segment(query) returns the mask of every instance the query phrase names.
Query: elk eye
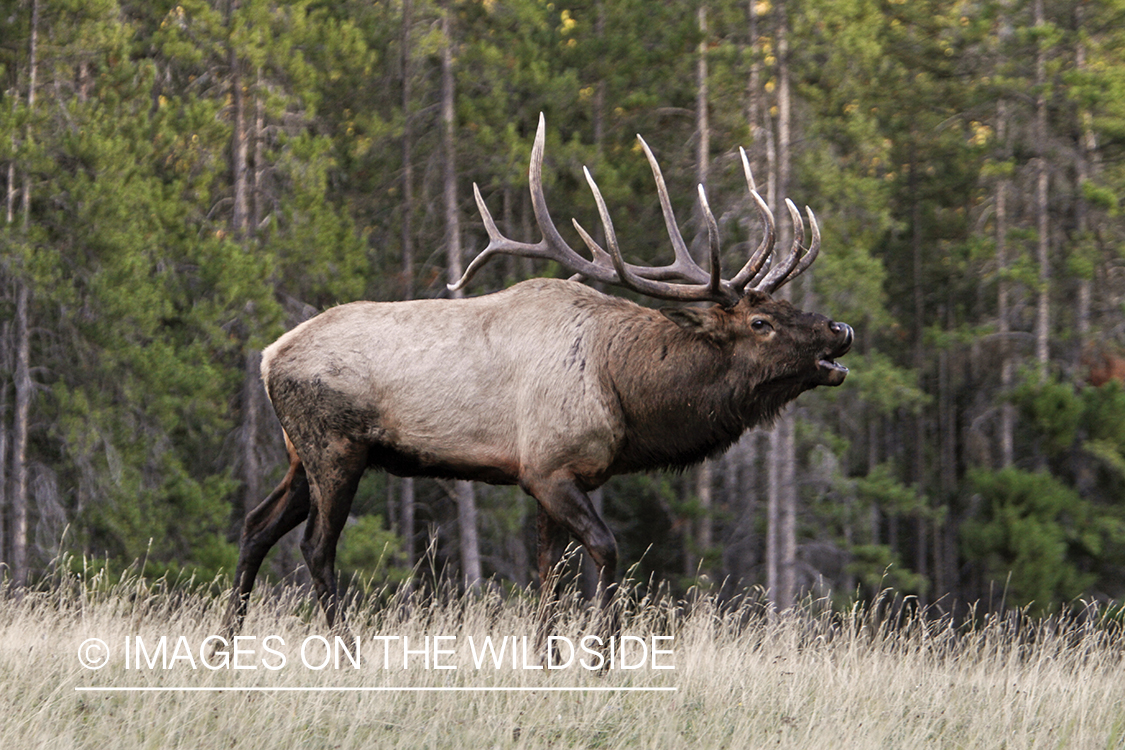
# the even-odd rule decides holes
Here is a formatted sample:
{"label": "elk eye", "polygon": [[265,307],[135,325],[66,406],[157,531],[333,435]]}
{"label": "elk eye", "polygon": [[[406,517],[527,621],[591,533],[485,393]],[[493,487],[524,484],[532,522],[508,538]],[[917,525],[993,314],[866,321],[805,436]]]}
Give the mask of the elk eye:
{"label": "elk eye", "polygon": [[763,319],[759,318],[753,320],[750,325],[753,331],[760,333],[764,333],[773,329],[770,323]]}

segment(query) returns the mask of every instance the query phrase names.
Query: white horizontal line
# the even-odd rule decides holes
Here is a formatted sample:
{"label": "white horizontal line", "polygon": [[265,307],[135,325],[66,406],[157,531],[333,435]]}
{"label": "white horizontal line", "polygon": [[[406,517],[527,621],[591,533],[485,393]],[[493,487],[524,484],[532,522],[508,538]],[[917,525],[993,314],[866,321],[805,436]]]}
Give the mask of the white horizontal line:
{"label": "white horizontal line", "polygon": [[142,686],[138,687],[75,687],[75,692],[677,692],[679,687],[393,687],[389,686],[371,687],[277,687],[259,686],[237,687],[177,687]]}

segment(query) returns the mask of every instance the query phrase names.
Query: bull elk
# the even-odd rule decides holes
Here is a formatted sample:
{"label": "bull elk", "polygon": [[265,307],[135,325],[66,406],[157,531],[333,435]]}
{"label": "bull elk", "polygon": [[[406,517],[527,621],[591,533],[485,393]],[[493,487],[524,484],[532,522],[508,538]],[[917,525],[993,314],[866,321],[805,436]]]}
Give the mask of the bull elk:
{"label": "bull elk", "polygon": [[795,236],[789,254],[769,266],[776,238],[774,217],[756,190],[743,152],[748,187],[764,226],[762,242],[743,267],[729,281],[721,276],[718,229],[701,185],[699,195],[709,235],[710,270],[694,262],[677,226],[659,165],[642,138],[676,259],[662,268],[626,264],[604,201],[588,170],[584,170],[603,224],[606,249],[574,222],[591,255],[589,260],[567,245],[548,214],[542,182],[545,125],[541,116],[530,162],[530,198],[543,240],[534,244],[513,241],[501,235],[475,185],[474,193],[490,242],[451,289],[461,288],[489,258],[502,253],[555,260],[578,275],[663,300],[714,302],[710,307],[646,308],[571,280],[535,279],[477,298],[351,303],[332,308],[286,333],[263,352],[261,375],[286,437],[290,466],[280,485],[245,518],[233,591],[224,622],[232,632],[240,627],[257,572],[268,550],[288,531],[307,520],[300,546],[330,627],[341,621],[334,572],[335,550],[361,476],[371,466],[399,475],[449,478],[518,485],[538,501],[538,565],[543,597],[554,597],[552,572],[572,534],[586,548],[599,569],[603,607],[614,584],[617,553],[615,538],[586,495],[614,475],[694,464],[729,447],[749,427],[772,421],[786,404],[811,387],[841,385],[848,370],[834,360],[849,350],[853,329],[770,296],[806,269],[817,255],[821,234],[810,210],[811,242],[805,250],[803,219],[789,200]]}

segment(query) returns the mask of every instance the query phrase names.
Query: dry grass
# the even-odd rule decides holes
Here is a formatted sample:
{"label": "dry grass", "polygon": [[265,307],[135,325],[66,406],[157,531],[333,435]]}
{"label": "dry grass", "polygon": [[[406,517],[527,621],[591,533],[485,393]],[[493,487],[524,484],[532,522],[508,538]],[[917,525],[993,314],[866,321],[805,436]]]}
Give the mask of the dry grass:
{"label": "dry grass", "polygon": [[[101,575],[60,577],[45,591],[0,599],[1,748],[232,748],[470,747],[1093,748],[1125,748],[1125,634],[1090,608],[1079,618],[1030,621],[1020,616],[988,620],[972,629],[914,617],[894,628],[861,609],[842,615],[816,612],[814,604],[787,616],[769,618],[753,603],[721,610],[705,595],[691,606],[666,600],[629,603],[621,632],[643,638],[672,633],[674,656],[657,659],[676,668],[594,672],[578,667],[549,671],[518,668],[474,668],[468,638],[534,635],[534,597],[438,597],[436,603],[402,597],[381,608],[352,608],[350,621],[363,650],[362,667],[309,669],[300,660],[300,643],[323,632],[322,617],[298,594],[255,601],[243,633],[256,636],[252,670],[209,670],[199,663],[198,645],[218,629],[222,602],[204,591],[179,595],[132,578],[111,586]],[[408,636],[414,648],[426,636],[453,636],[440,662],[458,665],[456,670],[424,669],[420,655],[403,671],[400,646],[391,646],[393,669],[382,669],[383,652],[374,635]],[[182,652],[170,669],[125,669],[123,643],[138,636],[150,647],[167,635],[169,658],[180,636],[196,650],[194,670]],[[79,664],[79,644],[96,636],[111,646],[107,666],[93,672]],[[582,608],[570,600],[557,629],[577,640],[586,625]],[[265,669],[262,659],[276,666],[280,660],[260,647],[267,634],[284,638],[285,668]],[[136,692],[76,690],[76,688],[196,688],[192,691]],[[309,661],[319,661],[318,642],[311,642]],[[229,691],[248,687],[291,690]],[[461,691],[412,690],[452,687]]]}

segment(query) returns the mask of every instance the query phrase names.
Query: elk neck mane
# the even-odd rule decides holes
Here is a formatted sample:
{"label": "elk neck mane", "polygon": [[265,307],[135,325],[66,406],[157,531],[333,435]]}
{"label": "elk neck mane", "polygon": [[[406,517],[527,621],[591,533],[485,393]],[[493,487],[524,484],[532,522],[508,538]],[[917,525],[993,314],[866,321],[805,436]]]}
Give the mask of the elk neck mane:
{"label": "elk neck mane", "polygon": [[609,336],[607,364],[609,381],[620,403],[625,436],[621,453],[612,473],[670,468],[683,469],[727,449],[750,425],[772,419],[788,399],[767,408],[769,415],[748,412],[752,392],[765,376],[763,371],[756,372],[732,366],[733,353],[730,347],[715,343],[698,334],[685,330],[656,310],[634,306],[634,311],[606,330]]}

